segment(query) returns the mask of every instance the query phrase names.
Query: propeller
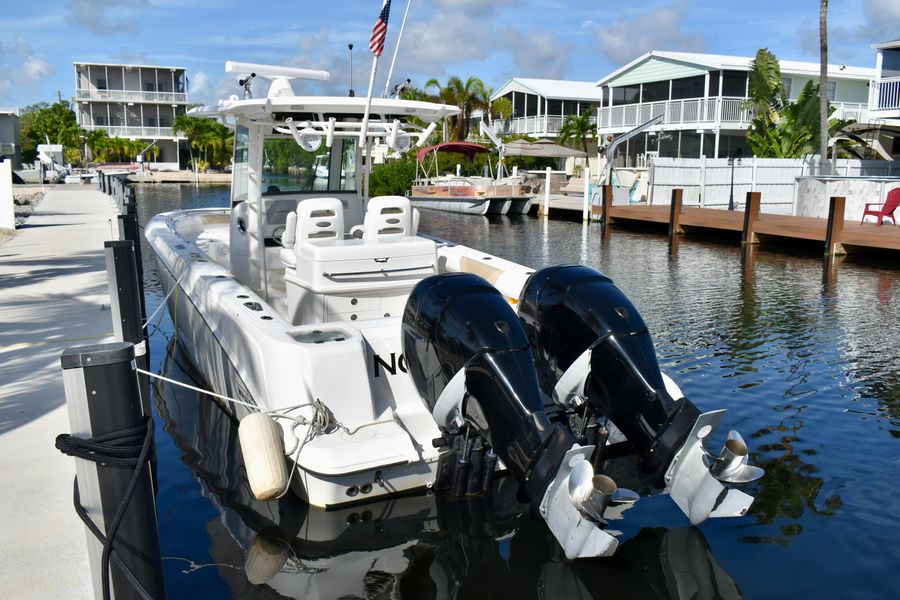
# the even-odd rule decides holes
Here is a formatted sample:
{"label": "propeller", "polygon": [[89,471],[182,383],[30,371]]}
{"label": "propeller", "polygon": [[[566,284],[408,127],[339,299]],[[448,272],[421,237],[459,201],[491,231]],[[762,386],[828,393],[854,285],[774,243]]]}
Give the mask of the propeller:
{"label": "propeller", "polygon": [[713,460],[709,470],[715,478],[724,483],[742,484],[754,481],[762,477],[765,473],[764,469],[749,465],[749,453],[747,445],[740,434],[734,430],[730,430],[727,436],[725,444],[717,457],[705,450],[706,455]]}
{"label": "propeller", "polygon": [[638,494],[630,490],[618,487],[612,478],[601,474],[595,474],[589,461],[580,461],[572,470],[569,476],[568,490],[571,501],[581,513],[599,524],[604,525],[608,524],[603,515],[608,507],[615,504],[634,504],[639,498]]}

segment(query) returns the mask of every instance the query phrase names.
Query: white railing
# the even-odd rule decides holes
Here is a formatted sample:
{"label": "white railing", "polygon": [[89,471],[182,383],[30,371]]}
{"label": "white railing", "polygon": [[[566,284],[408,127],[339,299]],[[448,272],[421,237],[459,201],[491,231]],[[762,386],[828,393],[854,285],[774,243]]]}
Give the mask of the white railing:
{"label": "white railing", "polygon": [[85,130],[101,129],[106,131],[110,137],[133,138],[172,138],[177,136],[171,127],[128,126],[111,126],[89,125],[84,127]]}
{"label": "white railing", "polygon": [[635,127],[659,115],[664,115],[663,125],[678,125],[682,124],[693,125],[724,123],[742,125],[749,125],[753,113],[743,106],[744,98],[724,97],[726,98],[699,98],[634,104],[600,108],[598,116],[601,129],[624,128]]}
{"label": "white railing", "polygon": [[[530,135],[534,134],[541,135],[558,133],[564,120],[563,116],[532,116],[501,120],[495,120],[492,124],[492,128],[495,133],[504,135],[525,134]],[[595,125],[597,121],[595,117],[591,117],[590,122]]]}
{"label": "white railing", "polygon": [[873,102],[870,108],[873,110],[893,110],[900,109],[900,77],[894,77],[883,79],[873,80],[872,85],[874,89],[872,96]]}
{"label": "white railing", "polygon": [[[600,129],[633,128],[659,115],[665,116],[662,125],[714,126],[724,124],[734,127],[749,126],[754,115],[752,110],[745,106],[745,98],[735,97],[719,97],[676,100],[605,107],[599,109]],[[863,103],[831,103],[836,109],[831,117],[864,122],[868,120],[868,107]]]}
{"label": "white railing", "polygon": [[86,89],[76,89],[76,101],[88,100],[116,102],[153,102],[177,104],[182,104],[187,103],[187,94],[174,92],[157,92],[133,90],[108,90]]}

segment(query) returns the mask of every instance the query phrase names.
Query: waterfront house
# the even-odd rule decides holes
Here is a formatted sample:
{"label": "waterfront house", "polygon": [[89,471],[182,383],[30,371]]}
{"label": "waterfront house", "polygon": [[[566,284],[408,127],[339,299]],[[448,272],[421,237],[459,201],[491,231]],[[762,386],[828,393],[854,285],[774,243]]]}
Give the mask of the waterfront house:
{"label": "waterfront house", "polygon": [[19,168],[21,159],[20,154],[20,139],[19,112],[17,108],[0,107],[0,160],[8,159],[11,160],[13,168]]}
{"label": "waterfront house", "polygon": [[874,77],[869,90],[869,120],[876,129],[870,137],[876,137],[880,145],[879,152],[890,155],[895,159],[900,159],[900,38],[892,41],[872,45],[876,52],[876,61]]}
{"label": "waterfront house", "polygon": [[87,130],[104,129],[111,136],[146,142],[148,146],[154,141],[160,152],[152,168],[162,170],[177,170],[181,164],[180,139],[172,127],[175,118],[187,110],[187,77],[183,67],[75,62],[76,89],[75,100],[79,126]]}
{"label": "waterfront house", "polygon": [[[617,166],[634,166],[644,156],[695,158],[702,156],[724,158],[740,153],[744,156],[752,155],[744,140],[753,115],[744,105],[748,95],[748,75],[753,57],[679,52],[650,51],[600,79],[595,85],[601,92],[601,106],[598,110],[598,132],[603,141],[630,130],[657,115],[664,115],[661,124],[630,140],[618,150],[614,159]],[[869,122],[869,88],[876,69],[843,65],[829,65],[828,98],[836,110],[832,117]],[[783,81],[789,97],[795,99],[808,81],[819,79],[819,63],[780,60]]]}

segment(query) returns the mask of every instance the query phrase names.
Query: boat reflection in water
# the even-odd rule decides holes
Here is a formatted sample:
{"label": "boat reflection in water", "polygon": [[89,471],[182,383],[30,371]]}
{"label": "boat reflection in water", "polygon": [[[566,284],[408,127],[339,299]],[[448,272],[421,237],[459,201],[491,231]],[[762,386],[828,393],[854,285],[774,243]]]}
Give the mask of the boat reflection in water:
{"label": "boat reflection in water", "polygon": [[[307,506],[294,495],[268,502],[255,500],[246,479],[234,420],[210,397],[160,382],[155,388],[157,408],[186,465],[192,470],[204,496],[220,514],[206,525],[213,565],[201,565],[187,557],[164,557],[192,565],[180,573],[189,578],[203,566],[214,566],[233,598],[453,598],[492,597],[589,599],[602,597],[655,598],[741,598],[737,584],[713,556],[704,535],[695,527],[644,529],[621,545],[615,557],[569,562],[541,519],[529,515],[529,506],[516,500],[516,481],[510,477],[497,478],[490,496],[458,499],[431,494],[417,494],[328,511]],[[183,381],[200,379],[174,341],[164,364],[164,375]],[[193,589],[197,584],[179,583],[178,589]]]}

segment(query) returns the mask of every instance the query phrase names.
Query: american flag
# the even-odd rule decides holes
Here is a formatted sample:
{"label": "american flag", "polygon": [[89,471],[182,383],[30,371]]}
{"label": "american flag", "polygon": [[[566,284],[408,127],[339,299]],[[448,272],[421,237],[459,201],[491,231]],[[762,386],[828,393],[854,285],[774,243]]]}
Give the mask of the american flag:
{"label": "american flag", "polygon": [[383,52],[387,29],[391,0],[384,0],[382,9],[376,22],[370,40],[370,50],[379,58]]}

